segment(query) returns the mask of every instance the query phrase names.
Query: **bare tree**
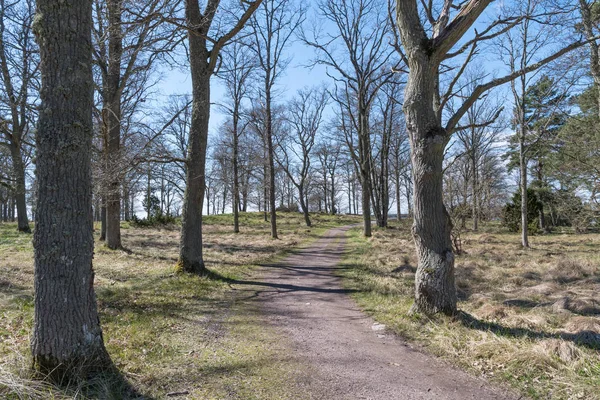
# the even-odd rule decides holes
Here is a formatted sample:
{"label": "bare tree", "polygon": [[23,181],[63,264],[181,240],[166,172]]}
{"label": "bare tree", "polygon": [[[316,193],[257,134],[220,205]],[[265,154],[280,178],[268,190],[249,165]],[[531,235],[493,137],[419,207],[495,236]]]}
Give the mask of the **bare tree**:
{"label": "bare tree", "polygon": [[[490,93],[486,93],[477,100],[466,113],[460,124],[456,129],[456,137],[460,145],[459,154],[469,160],[469,168],[470,174],[467,178],[470,184],[472,228],[477,232],[481,213],[480,200],[481,193],[480,180],[480,173],[483,161],[494,151],[493,145],[497,143],[500,133],[506,127],[498,118],[498,114],[502,109],[500,97],[497,101]],[[468,95],[484,78],[482,74],[469,70],[464,76],[466,81],[461,86],[462,97]]]}
{"label": "bare tree", "polygon": [[395,65],[393,49],[389,45],[388,37],[391,28],[387,14],[387,4],[380,0],[362,0],[351,2],[340,0],[324,0],[317,3],[321,16],[332,23],[334,32],[323,32],[317,26],[310,34],[303,32],[302,37],[305,43],[317,51],[316,59],[312,63],[326,66],[331,77],[335,80],[337,89],[332,94],[335,101],[339,103],[354,129],[345,132],[357,132],[358,142],[356,146],[346,141],[358,167],[362,190],[363,231],[365,236],[371,236],[371,199],[372,191],[371,172],[370,111],[380,87],[392,77],[392,69]]}
{"label": "bare tree", "polygon": [[26,165],[27,161],[31,127],[35,120],[34,107],[37,96],[31,92],[37,90],[38,82],[38,68],[37,49],[35,44],[31,27],[34,11],[34,2],[30,0],[19,2],[8,2],[0,0],[0,80],[2,87],[0,94],[0,139],[0,145],[8,148],[12,161],[12,174],[14,178],[13,191],[17,208],[18,230],[24,232],[31,232],[27,215],[26,192]]}
{"label": "bare tree", "polygon": [[335,141],[331,141],[324,139],[318,144],[316,155],[319,161],[321,168],[321,177],[323,180],[323,199],[325,211],[333,215],[340,212],[337,196],[339,192],[337,177],[343,154],[342,151],[342,143]]}
{"label": "bare tree", "polygon": [[389,191],[390,175],[390,153],[394,132],[399,130],[400,117],[402,113],[401,104],[395,96],[400,84],[397,80],[390,80],[384,84],[375,100],[373,110],[373,122],[371,130],[373,138],[372,143],[372,149],[370,153],[371,159],[371,180],[372,184],[371,199],[376,220],[378,227],[387,227],[390,195]]}
{"label": "bare tree", "polygon": [[244,133],[246,125],[241,124],[242,103],[244,99],[248,94],[250,87],[249,79],[253,72],[256,65],[256,61],[247,45],[240,42],[235,42],[224,50],[223,55],[223,62],[219,76],[222,78],[225,83],[229,99],[228,103],[222,105],[231,116],[231,126],[233,177],[232,204],[234,220],[234,232],[239,233],[240,189],[240,150],[239,146],[240,138]]}
{"label": "bare tree", "polygon": [[209,0],[202,12],[198,0],[186,0],[186,27],[188,34],[190,73],[192,78],[192,112],[186,161],[186,188],[183,201],[179,260],[177,264],[177,270],[200,274],[205,272],[202,249],[202,213],[205,185],[205,171],[208,131],[210,112],[210,80],[216,69],[221,50],[240,32],[248,20],[261,3],[262,0],[246,3],[246,8],[239,10],[239,17],[234,15],[237,10],[226,13],[233,21],[228,29],[222,27],[229,21],[221,21],[213,26],[220,4],[220,0]]}
{"label": "bare tree", "polygon": [[[481,42],[497,37],[518,24],[525,17],[521,16],[498,17],[487,27],[479,29],[459,46],[460,41],[493,0],[469,0],[458,5],[452,0],[442,2],[441,7],[433,2],[402,1],[396,0],[396,20],[402,49],[398,43],[397,48],[408,67],[408,81],[405,88],[404,111],[411,144],[414,190],[414,220],[413,231],[419,263],[415,281],[415,301],[412,310],[432,314],[442,312],[450,315],[456,312],[456,290],[454,282],[454,257],[451,240],[451,222],[443,203],[443,179],[442,168],[445,147],[464,114],[483,93],[492,88],[508,82],[526,73],[534,70],[583,45],[585,41],[576,41],[558,49],[536,63],[478,85],[463,101],[461,106],[443,122],[443,110],[450,97],[453,96],[455,83],[476,54]],[[440,81],[441,65],[458,59],[462,58],[454,78],[450,80],[445,91],[441,93]]]}
{"label": "bare tree", "polygon": [[[139,82],[148,83],[148,77],[156,60],[176,47],[181,40],[179,31],[168,24],[160,23],[166,18],[177,12],[177,6],[166,0],[149,0],[141,1],[119,0],[95,0],[94,57],[101,80],[99,87],[102,103],[103,160],[104,164],[102,180],[106,211],[106,246],[113,249],[122,247],[120,231],[121,203],[121,186],[124,175],[128,170],[122,147],[124,142],[123,131],[125,127],[125,120],[129,110],[124,109],[127,95],[133,93],[137,99],[128,103],[137,105],[145,88]],[[127,93],[131,84],[135,88]]]}
{"label": "bare tree", "polygon": [[298,198],[304,217],[307,226],[311,226],[308,205],[306,201],[306,190],[311,167],[312,150],[323,119],[323,113],[327,104],[328,94],[325,88],[306,88],[299,90],[296,96],[289,103],[287,109],[287,121],[290,127],[289,133],[278,139],[278,151],[275,156],[279,164],[283,169],[298,192]]}
{"label": "bare tree", "polygon": [[37,153],[37,173],[39,202],[35,222],[35,304],[34,323],[31,344],[34,368],[62,383],[74,377],[86,377],[92,369],[105,367],[109,360],[103,341],[94,291],[92,263],[94,242],[92,219],[91,164],[93,91],[91,26],[92,22],[92,0],[66,0],[62,2],[38,0],[33,28],[40,48],[41,70],[41,107],[36,137]]}
{"label": "bare tree", "polygon": [[[393,129],[390,146],[390,163],[392,171],[392,178],[394,185],[397,220],[401,220],[402,212],[401,205],[402,201],[401,194],[403,186],[407,194],[410,189],[410,182],[407,186],[403,175],[407,174],[410,175],[410,152],[407,134],[404,121],[403,117],[397,121],[397,126],[393,127]],[[407,200],[408,204],[411,200]]]}
{"label": "bare tree", "polygon": [[272,238],[278,238],[275,203],[276,199],[275,186],[275,152],[273,140],[273,95],[277,83],[289,63],[289,59],[286,58],[284,52],[290,44],[293,35],[304,19],[304,8],[296,4],[294,0],[263,0],[262,5],[252,19],[253,37],[252,47],[255,51],[258,62],[258,69],[263,85],[259,92],[264,105],[265,119],[265,136],[268,161],[269,183],[269,199],[271,231]]}

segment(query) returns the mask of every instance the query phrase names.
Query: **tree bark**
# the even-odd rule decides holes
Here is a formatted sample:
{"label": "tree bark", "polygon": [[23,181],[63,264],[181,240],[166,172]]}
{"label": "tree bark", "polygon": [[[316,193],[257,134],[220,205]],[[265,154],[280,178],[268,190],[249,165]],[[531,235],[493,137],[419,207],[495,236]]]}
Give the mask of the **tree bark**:
{"label": "tree bark", "polygon": [[454,257],[451,240],[451,221],[443,202],[443,176],[442,167],[445,149],[449,136],[441,125],[441,121],[434,108],[434,103],[438,70],[438,64],[431,61],[425,49],[408,48],[410,72],[405,90],[404,110],[411,147],[411,154],[413,170],[413,179],[414,221],[412,230],[419,261],[415,278],[415,302],[411,311],[433,314],[438,313],[455,314],[457,301],[454,277]]}
{"label": "tree bark", "polygon": [[477,161],[475,149],[471,149],[471,164],[473,177],[472,182],[472,210],[473,230],[476,231],[478,230],[479,214],[479,206],[478,197],[479,189]]}
{"label": "tree bark", "polygon": [[106,148],[107,174],[105,178],[107,182],[106,205],[106,246],[111,249],[122,248],[120,228],[121,202],[120,173],[122,168],[120,154],[121,128],[121,92],[120,88],[121,72],[122,44],[121,21],[121,0],[110,0],[107,2],[108,14],[109,52],[107,77],[105,91],[103,118],[106,124],[107,144]]}
{"label": "tree bark", "polygon": [[299,199],[304,218],[306,226],[311,228],[311,223],[308,206],[307,202],[305,200],[305,196],[303,184],[298,186],[299,195]]}
{"label": "tree bark", "polygon": [[106,214],[105,197],[103,196],[101,201],[102,205],[101,204],[100,214],[101,230],[99,240],[101,241],[105,241],[106,237]]}
{"label": "tree bark", "polygon": [[397,169],[395,173],[396,183],[395,187],[396,201],[396,206],[397,218],[396,218],[399,222],[401,219],[401,203],[400,182],[400,175],[398,170]]}
{"label": "tree bark", "polygon": [[35,256],[34,299],[35,310],[31,347],[34,368],[60,382],[65,382],[74,377],[86,378],[91,371],[106,366],[110,359],[104,347],[93,284],[94,278],[92,263],[94,242],[93,231],[91,170],[93,89],[91,44],[92,0],[38,0],[34,29],[40,47],[41,75],[42,84],[40,93],[41,105],[36,138],[37,152],[37,177],[39,198],[34,239]]}
{"label": "tree bark", "polygon": [[337,212],[335,205],[335,173],[333,172],[331,173],[330,174],[331,183],[330,196],[330,213],[334,216]]}
{"label": "tree bark", "polygon": [[212,73],[209,63],[209,55],[206,44],[206,36],[202,33],[209,28],[203,25],[203,19],[197,0],[186,0],[186,17],[191,27],[188,30],[190,69],[192,81],[192,114],[189,135],[186,176],[186,186],[182,209],[182,222],[179,259],[177,265],[177,270],[197,274],[203,274],[206,270],[203,258],[202,239],[202,214],[205,186],[205,170],[208,130],[210,111],[210,80]]}
{"label": "tree bark", "polygon": [[273,134],[272,120],[271,99],[271,82],[269,73],[267,73],[267,77],[265,80],[265,103],[266,111],[265,109],[266,124],[265,128],[266,134],[268,158],[269,180],[269,200],[270,214],[271,236],[274,240],[278,238],[277,229],[276,201],[275,180],[275,164],[274,157]]}
{"label": "tree bark", "polygon": [[519,136],[519,146],[520,176],[521,204],[521,240],[523,248],[529,248],[528,233],[528,204],[527,181],[527,162],[525,154],[525,128],[523,124],[521,124],[521,132]]}
{"label": "tree bark", "polygon": [[240,201],[239,178],[239,135],[238,131],[239,115],[239,104],[237,100],[234,106],[233,119],[233,189],[233,198],[232,205],[234,221],[234,233],[239,233],[239,209]]}
{"label": "tree bark", "polygon": [[369,125],[368,118],[366,114],[366,110],[359,111],[359,125],[360,129],[359,134],[359,148],[361,189],[362,199],[363,229],[363,235],[366,237],[372,237],[371,216],[371,204],[370,199],[372,190],[371,187],[370,172],[371,174],[370,153],[371,149],[369,133]]}
{"label": "tree bark", "polygon": [[13,170],[16,182],[14,194],[17,211],[18,230],[21,232],[30,233],[31,231],[29,224],[27,213],[26,198],[25,169],[20,149],[17,146],[11,145],[10,148],[12,160]]}

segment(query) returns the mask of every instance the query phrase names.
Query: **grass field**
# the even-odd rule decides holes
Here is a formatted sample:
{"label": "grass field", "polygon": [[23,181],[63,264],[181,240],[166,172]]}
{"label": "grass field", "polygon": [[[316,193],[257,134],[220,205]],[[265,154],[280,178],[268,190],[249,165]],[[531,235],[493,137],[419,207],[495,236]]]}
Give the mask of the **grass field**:
{"label": "grass field", "polygon": [[354,295],[360,306],[389,328],[413,343],[474,373],[501,382],[506,382],[529,397],[536,399],[600,399],[600,235],[561,233],[531,237],[532,250],[522,250],[518,234],[510,234],[495,226],[488,227],[486,232],[468,232],[463,235],[464,254],[457,257],[456,270],[460,314],[456,318],[440,317],[433,320],[423,316],[408,316],[413,294],[416,258],[408,220],[384,230],[375,230],[372,238],[364,239],[358,229],[351,231],[349,251],[346,260],[345,285],[357,291]]}
{"label": "grass field", "polygon": [[[305,368],[288,357],[289,343],[269,326],[253,304],[240,298],[224,279],[212,279],[173,273],[178,253],[178,227],[137,228],[123,222],[124,251],[110,251],[97,241],[94,262],[99,307],[106,346],[119,372],[97,378],[85,387],[76,384],[60,389],[30,377],[29,337],[33,314],[33,253],[30,235],[17,233],[15,224],[0,224],[0,397],[9,399],[120,398],[130,397],[163,398],[170,393],[182,392],[192,399],[302,399],[306,394],[293,383]],[[485,227],[480,233],[468,232],[462,236],[465,253],[457,257],[456,271],[460,313],[456,318],[409,316],[416,263],[409,220],[385,230],[375,229],[372,239],[361,238],[359,227],[351,231],[346,259],[345,282],[362,308],[410,342],[473,373],[507,383],[533,399],[600,399],[600,234],[557,233],[531,237],[532,250],[520,249],[518,235],[506,233],[496,226]],[[241,234],[232,234],[231,216],[210,216],[205,219],[205,262],[216,277],[243,279],[257,273],[257,265],[284,255],[289,250],[315,239],[328,228],[361,222],[357,217],[313,215],[314,228],[305,228],[301,214],[279,214],[280,240],[270,240],[269,227],[260,214],[249,213],[241,215]]]}
{"label": "grass field", "polygon": [[[295,399],[300,397],[293,384],[295,376],[302,369],[287,357],[287,342],[270,328],[253,306],[241,301],[226,281],[173,273],[177,259],[179,232],[177,226],[158,228],[135,228],[124,222],[122,232],[125,251],[110,251],[97,241],[94,262],[99,309],[106,346],[120,374],[100,377],[84,388],[76,384],[60,389],[30,378],[29,338],[33,315],[33,253],[31,235],[17,233],[15,224],[0,224],[0,397],[11,399],[40,399],[85,398],[120,399],[141,394],[148,398],[164,398],[169,393],[188,392],[187,397],[202,399]],[[314,239],[329,227],[359,222],[354,217],[313,215],[314,228],[305,228],[301,214],[282,214],[278,216],[280,240],[270,240],[268,223],[264,222],[262,214],[244,213],[241,217],[241,234],[232,234],[232,216],[210,216],[205,219],[205,262],[211,271],[225,278],[242,278],[254,273],[258,264],[282,256],[286,251]]]}

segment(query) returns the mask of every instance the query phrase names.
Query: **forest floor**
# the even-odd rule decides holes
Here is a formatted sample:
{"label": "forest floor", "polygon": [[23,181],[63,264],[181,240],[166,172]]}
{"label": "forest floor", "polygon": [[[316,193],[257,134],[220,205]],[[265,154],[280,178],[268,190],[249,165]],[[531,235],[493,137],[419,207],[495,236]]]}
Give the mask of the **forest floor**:
{"label": "forest floor", "polygon": [[0,398],[17,399],[60,399],[83,398],[118,399],[128,398],[161,399],[165,398],[212,399],[298,399],[294,382],[304,368],[288,356],[288,340],[269,325],[255,303],[240,300],[228,280],[243,280],[255,274],[260,264],[276,260],[298,246],[315,240],[329,228],[358,222],[357,217],[313,215],[314,228],[306,229],[301,214],[282,214],[278,216],[280,240],[269,239],[269,224],[264,222],[262,214],[248,213],[241,217],[241,235],[232,234],[231,216],[212,216],[205,218],[205,259],[207,266],[214,275],[212,279],[174,273],[178,252],[179,227],[137,228],[123,222],[122,236],[125,250],[111,251],[97,241],[94,260],[95,284],[101,321],[106,347],[121,376],[104,375],[85,387],[76,384],[60,389],[30,378],[29,337],[33,320],[33,260],[32,235],[17,233],[15,224],[0,224]]}
{"label": "forest floor", "polygon": [[[600,235],[551,234],[532,238],[533,250],[521,251],[517,235],[505,233],[494,225],[489,232],[463,234],[464,254],[457,257],[457,283],[462,311],[457,318],[407,317],[413,289],[415,258],[408,220],[384,230],[375,229],[372,239],[362,238],[357,227],[346,232],[351,237],[344,252],[341,226],[361,222],[355,217],[314,215],[315,228],[306,229],[300,214],[279,215],[280,240],[269,239],[269,227],[258,213],[243,214],[241,235],[231,234],[231,216],[206,217],[205,256],[212,278],[174,274],[179,234],[177,227],[137,228],[123,224],[124,251],[109,251],[98,241],[94,262],[99,308],[106,346],[121,375],[104,377],[83,388],[77,385],[60,389],[29,379],[29,340],[33,311],[33,256],[30,235],[16,233],[14,224],[0,224],[0,398],[124,398],[127,390],[130,398],[247,399],[372,398],[440,398],[512,398],[514,394],[493,389],[480,378],[510,385],[530,398],[598,399],[600,382],[600,266]],[[450,363],[467,370],[470,375],[457,371]]]}

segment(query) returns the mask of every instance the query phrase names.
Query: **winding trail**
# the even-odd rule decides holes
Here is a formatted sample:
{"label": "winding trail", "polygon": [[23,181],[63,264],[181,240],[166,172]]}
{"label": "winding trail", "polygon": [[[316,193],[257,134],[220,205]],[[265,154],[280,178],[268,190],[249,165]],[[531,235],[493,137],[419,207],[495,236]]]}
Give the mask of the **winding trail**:
{"label": "winding trail", "polygon": [[457,399],[519,399],[514,393],[494,387],[485,381],[471,376],[436,358],[412,349],[401,339],[383,330],[378,330],[374,320],[360,311],[341,284],[341,279],[335,275],[345,248],[345,233],[350,227],[330,229],[325,235],[308,247],[300,249],[276,264],[266,266],[258,281],[244,282],[244,290],[254,291],[253,298],[265,312],[269,321],[292,340],[294,353],[290,355],[308,368],[299,381],[300,388],[307,397],[317,399]]}

